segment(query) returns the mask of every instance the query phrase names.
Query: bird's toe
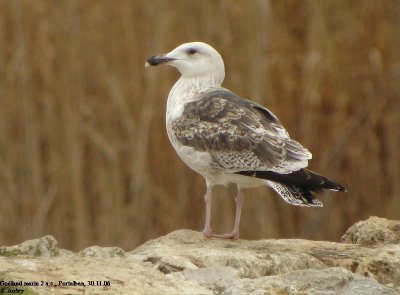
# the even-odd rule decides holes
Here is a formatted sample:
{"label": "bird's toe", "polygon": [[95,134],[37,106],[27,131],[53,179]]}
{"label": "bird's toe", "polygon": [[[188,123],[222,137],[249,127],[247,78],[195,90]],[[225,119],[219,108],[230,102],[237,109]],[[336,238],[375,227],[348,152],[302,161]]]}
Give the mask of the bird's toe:
{"label": "bird's toe", "polygon": [[223,237],[227,239],[239,239],[239,232],[232,232],[228,234],[224,234]]}

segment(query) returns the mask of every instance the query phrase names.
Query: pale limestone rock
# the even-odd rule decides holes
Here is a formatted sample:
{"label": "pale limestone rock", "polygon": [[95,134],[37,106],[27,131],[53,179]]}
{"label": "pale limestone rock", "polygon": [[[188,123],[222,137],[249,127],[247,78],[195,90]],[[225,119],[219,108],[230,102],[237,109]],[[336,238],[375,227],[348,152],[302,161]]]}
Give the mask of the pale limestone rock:
{"label": "pale limestone rock", "polygon": [[183,277],[187,280],[196,282],[202,286],[220,292],[234,284],[235,281],[239,279],[239,271],[231,267],[204,267],[206,268],[192,269],[186,269],[182,271]]}
{"label": "pale limestone rock", "polygon": [[238,281],[222,293],[224,295],[244,295],[253,294],[251,295],[261,294],[278,295],[283,294],[292,295],[296,294],[319,295],[392,295],[399,294],[394,290],[386,287],[378,283],[374,280],[360,276],[342,268],[333,267],[322,270],[312,270],[312,269],[289,272],[282,275],[278,275],[262,277],[255,279],[243,279]]}
{"label": "pale limestone rock", "polygon": [[400,245],[383,245],[379,248],[363,247],[358,245],[329,242],[293,239],[281,240],[263,240],[257,241],[237,240],[205,239],[201,233],[188,230],[179,230],[158,239],[149,241],[136,249],[131,254],[142,256],[145,261],[154,261],[154,267],[168,274],[171,270],[182,271],[181,264],[177,265],[171,260],[167,263],[165,257],[179,257],[183,260],[200,268],[219,267],[231,267],[237,270],[240,278],[257,278],[265,276],[278,275],[297,270],[312,269],[319,270],[331,267],[341,267],[353,272],[376,280],[380,283],[386,285],[392,284],[396,288],[400,288]]}
{"label": "pale limestone rock", "polygon": [[376,246],[382,244],[400,244],[400,221],[394,220],[389,220],[384,218],[374,217],[370,217],[369,219],[362,221],[358,222],[349,228],[346,232],[341,238],[342,242],[356,244],[364,246]]}
{"label": "pale limestone rock", "polygon": [[[149,241],[131,252],[126,252],[119,248],[93,246],[76,253],[58,248],[56,240],[50,236],[26,242],[16,246],[0,248],[0,281],[45,282],[62,286],[54,287],[34,286],[24,287],[25,294],[218,294],[232,295],[251,294],[343,294],[348,295],[371,294],[400,294],[400,245],[396,242],[397,222],[376,218],[371,218],[365,222],[357,225],[350,237],[357,237],[357,244],[349,244],[295,239],[250,241],[238,240],[205,239],[201,233],[188,230],[179,230],[154,240]],[[83,282],[86,286],[68,286],[65,282]],[[89,281],[102,282],[101,286],[89,286]],[[369,243],[374,236],[379,243]],[[110,281],[110,286],[103,283]]]}
{"label": "pale limestone rock", "polygon": [[279,273],[284,273],[290,270],[305,269],[310,268],[321,269],[326,266],[317,259],[306,253],[302,253],[298,251],[286,251],[278,245],[275,245],[278,249],[272,252],[268,250],[268,246],[261,243],[269,240],[261,241],[231,240],[211,239],[205,239],[201,233],[188,230],[179,230],[156,240],[152,240],[139,247],[130,253],[146,257],[145,261],[155,261],[158,269],[163,272],[168,273],[165,269],[170,269],[181,270],[181,262],[178,266],[171,260],[169,265],[165,265],[166,257],[175,257],[176,261],[182,260],[199,268],[222,266],[228,266],[237,269],[242,277],[246,277],[255,278],[261,276]]}
{"label": "pale limestone rock", "polygon": [[20,244],[13,246],[4,246],[0,247],[0,256],[4,256],[11,257],[25,255],[39,257],[52,257],[57,256],[61,253],[58,248],[58,243],[53,236],[48,235],[38,239],[29,240]]}
{"label": "pale limestone rock", "polygon": [[[0,257],[1,272],[8,274],[6,280],[29,282],[37,282],[44,281],[49,283],[53,283],[56,287],[46,287],[42,286],[30,287],[39,294],[143,294],[155,295],[164,294],[214,294],[209,290],[200,286],[197,283],[180,279],[169,277],[151,267],[133,260],[124,258],[113,258],[83,257],[78,254],[73,257],[33,258],[18,258]],[[66,282],[82,282],[87,286],[59,286],[59,281]],[[89,286],[87,281],[102,282],[103,286]],[[110,286],[104,285],[104,282],[109,282]]]}
{"label": "pale limestone rock", "polygon": [[104,258],[112,258],[117,257],[123,258],[127,257],[125,251],[118,247],[107,247],[91,246],[79,252],[80,255],[85,256],[95,257]]}

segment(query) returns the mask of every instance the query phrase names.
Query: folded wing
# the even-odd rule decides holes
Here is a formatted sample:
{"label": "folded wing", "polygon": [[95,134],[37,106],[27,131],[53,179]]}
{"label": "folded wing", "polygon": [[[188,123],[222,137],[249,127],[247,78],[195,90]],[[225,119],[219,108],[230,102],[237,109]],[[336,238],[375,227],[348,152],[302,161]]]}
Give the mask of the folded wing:
{"label": "folded wing", "polygon": [[271,171],[286,174],[307,167],[308,161],[312,156],[310,152],[295,140],[290,139],[288,134],[275,115],[262,106],[250,101],[241,98],[226,89],[220,88],[199,94],[199,98],[185,104],[183,112],[172,124],[172,129],[177,140],[183,145],[193,147],[196,151],[208,151],[212,158],[211,166],[216,172],[227,173],[234,173],[242,171]]}

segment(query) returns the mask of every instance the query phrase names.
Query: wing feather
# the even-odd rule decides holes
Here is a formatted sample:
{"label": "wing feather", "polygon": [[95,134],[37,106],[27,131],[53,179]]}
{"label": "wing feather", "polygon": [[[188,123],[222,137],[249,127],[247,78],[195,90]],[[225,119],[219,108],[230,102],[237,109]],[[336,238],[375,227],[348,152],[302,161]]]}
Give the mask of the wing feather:
{"label": "wing feather", "polygon": [[306,167],[311,156],[310,152],[299,143],[291,139],[285,129],[274,114],[262,106],[250,101],[242,99],[226,89],[213,90],[202,94],[200,98],[185,104],[182,115],[172,122],[172,129],[175,137],[183,145],[192,147],[198,151],[208,151],[212,157],[212,167],[219,172],[258,171],[272,171],[282,173],[289,173]]}

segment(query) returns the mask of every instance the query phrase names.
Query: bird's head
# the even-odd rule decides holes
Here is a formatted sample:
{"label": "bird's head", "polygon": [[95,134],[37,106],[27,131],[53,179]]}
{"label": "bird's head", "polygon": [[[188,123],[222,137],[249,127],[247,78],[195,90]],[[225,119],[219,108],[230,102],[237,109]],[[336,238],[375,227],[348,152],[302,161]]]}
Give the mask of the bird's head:
{"label": "bird's head", "polygon": [[166,54],[152,56],[147,60],[146,65],[156,66],[161,64],[165,64],[177,68],[184,78],[197,78],[213,76],[213,78],[222,82],[225,76],[224,63],[221,56],[214,48],[207,44],[202,42],[192,42],[190,43],[186,43],[179,46],[170,52]]}

